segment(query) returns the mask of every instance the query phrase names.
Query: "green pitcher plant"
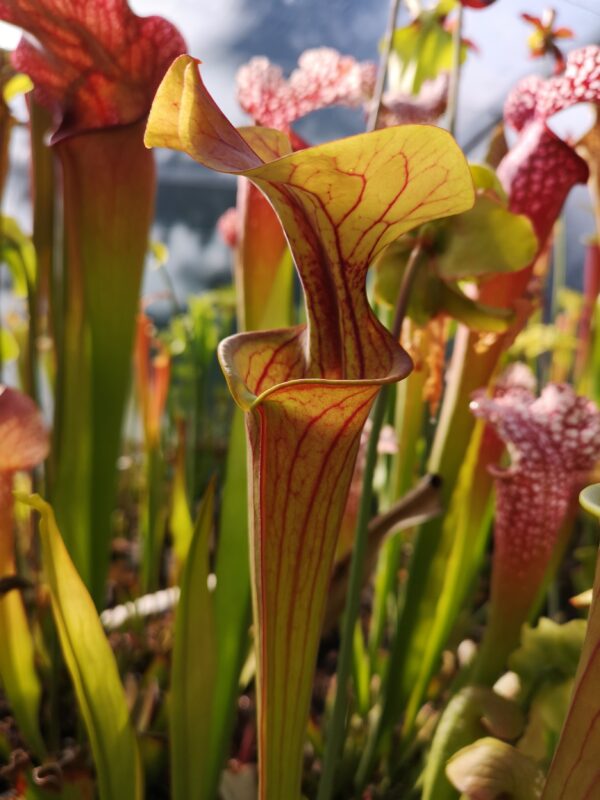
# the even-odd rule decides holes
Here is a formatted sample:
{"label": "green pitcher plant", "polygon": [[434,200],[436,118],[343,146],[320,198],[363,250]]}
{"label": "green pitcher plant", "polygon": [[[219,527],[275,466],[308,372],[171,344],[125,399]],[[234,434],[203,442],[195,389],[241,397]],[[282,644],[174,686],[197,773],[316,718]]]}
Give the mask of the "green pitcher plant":
{"label": "green pitcher plant", "polygon": [[34,98],[52,112],[55,126],[50,143],[62,173],[62,197],[64,224],[64,255],[54,267],[63,278],[60,301],[61,322],[54,332],[57,349],[57,381],[50,492],[60,528],[78,570],[98,605],[103,602],[109,552],[110,518],[115,499],[116,467],[129,375],[137,305],[154,203],[155,171],[152,155],[143,147],[142,135],[153,93],[171,60],[185,49],[182,38],[171,24],[158,17],[141,18],[132,13],[125,0],[107,0],[92,5],[65,3],[60,0],[3,0],[0,4],[0,19],[23,28],[36,39],[23,38],[12,56],[15,67],[30,76],[34,86]]}
{"label": "green pitcher plant", "polygon": [[362,428],[380,386],[406,377],[411,367],[410,359],[378,321],[368,303],[365,287],[367,268],[382,249],[407,230],[427,220],[466,210],[473,204],[473,187],[464,158],[447,132],[421,125],[392,128],[292,153],[287,137],[279,131],[259,128],[234,129],[213,101],[200,78],[197,61],[184,55],[175,61],[159,87],[148,122],[145,144],[182,150],[212,169],[249,178],[265,193],[281,219],[304,290],[307,324],[292,328],[239,334],[221,342],[219,355],[231,392],[246,415],[250,475],[249,483],[253,594],[256,635],[258,703],[259,795],[269,799],[299,797],[303,748],[318,641],[337,538]]}

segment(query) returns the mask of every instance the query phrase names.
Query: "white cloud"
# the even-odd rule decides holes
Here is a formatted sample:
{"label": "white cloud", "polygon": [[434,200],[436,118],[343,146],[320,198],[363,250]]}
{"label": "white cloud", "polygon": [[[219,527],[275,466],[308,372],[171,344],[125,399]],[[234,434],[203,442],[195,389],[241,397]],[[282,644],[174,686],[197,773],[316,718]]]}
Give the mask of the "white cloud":
{"label": "white cloud", "polygon": [[0,48],[7,50],[13,50],[18,43],[22,35],[20,29],[7,23],[0,22]]}

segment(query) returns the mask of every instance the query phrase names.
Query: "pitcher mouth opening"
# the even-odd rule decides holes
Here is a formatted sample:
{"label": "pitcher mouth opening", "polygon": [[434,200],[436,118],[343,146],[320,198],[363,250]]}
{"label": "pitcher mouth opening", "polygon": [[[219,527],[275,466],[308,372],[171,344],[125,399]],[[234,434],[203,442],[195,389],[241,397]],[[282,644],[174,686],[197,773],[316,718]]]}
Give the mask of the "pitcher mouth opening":
{"label": "pitcher mouth opening", "polygon": [[[224,339],[218,347],[218,357],[229,388],[236,402],[246,412],[261,403],[281,387],[297,385],[334,386],[346,385],[350,387],[379,386],[400,381],[407,377],[413,369],[413,362],[408,353],[389,336],[393,346],[390,350],[390,363],[387,372],[361,378],[327,377],[310,376],[306,374],[306,325],[265,331],[237,333]],[[250,364],[255,369],[259,363],[258,374],[250,380]]]}

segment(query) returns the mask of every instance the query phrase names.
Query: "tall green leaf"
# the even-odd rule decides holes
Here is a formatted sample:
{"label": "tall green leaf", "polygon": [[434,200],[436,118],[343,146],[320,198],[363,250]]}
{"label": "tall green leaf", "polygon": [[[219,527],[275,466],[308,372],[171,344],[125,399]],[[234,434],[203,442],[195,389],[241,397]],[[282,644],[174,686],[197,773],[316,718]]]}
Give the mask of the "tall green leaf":
{"label": "tall green leaf", "polygon": [[171,738],[171,773],[173,800],[209,800],[207,780],[210,763],[208,757],[212,727],[211,713],[217,669],[213,601],[207,585],[208,573],[209,541],[214,514],[214,482],[211,482],[201,503],[193,537],[182,574],[180,601],[176,612],[175,637],[171,677],[170,728]]}
{"label": "tall green leaf", "polygon": [[0,216],[0,260],[8,266],[13,280],[13,287],[16,294],[21,297],[26,297],[30,287],[35,283],[36,269],[36,255],[31,238],[24,233],[15,219],[7,216]]}
{"label": "tall green leaf", "polygon": [[239,677],[249,644],[249,628],[251,616],[250,581],[250,559],[248,539],[247,484],[246,461],[246,439],[243,415],[237,407],[234,412],[230,438],[219,530],[219,546],[216,565],[217,584],[215,595],[216,640],[219,666],[213,706],[213,729],[210,754],[211,772],[211,787],[216,788],[233,727],[235,703],[238,692]]}
{"label": "tall green leaf", "polygon": [[33,639],[29,626],[22,598],[18,590],[10,590],[5,596],[0,595],[0,679],[11,706],[22,735],[30,748],[39,756],[46,751],[39,732],[38,718],[41,689],[40,681],[35,668],[35,656]]}
{"label": "tall green leaf", "polygon": [[405,730],[411,729],[424,698],[428,684],[441,658],[441,653],[467,594],[472,587],[472,580],[477,569],[488,537],[489,527],[487,516],[492,478],[486,469],[481,466],[480,447],[484,429],[483,424],[478,424],[472,436],[451,502],[445,525],[453,529],[454,534],[438,590],[439,594],[434,616],[423,632],[423,640],[426,644],[425,649],[419,653],[419,662],[411,672],[417,677],[411,689],[404,725]]}
{"label": "tall green leaf", "polygon": [[130,378],[134,325],[150,224],[152,219],[155,178],[153,157],[142,147],[141,122],[130,126],[119,126],[61,139],[53,145],[62,167],[65,254],[62,359],[57,365],[57,381],[54,444],[55,470],[49,483],[51,498],[67,548],[98,609],[103,605],[112,531],[110,521],[115,502],[117,478],[116,464],[121,440],[121,427]]}
{"label": "tall green leaf", "polygon": [[138,749],[114,655],[105,636],[92,599],[79,576],[61,538],[51,506],[36,495],[22,499],[41,514],[40,534],[44,575],[50,591],[52,610],[64,658],[72,680],[80,711],[86,727],[95,763],[101,800],[140,800],[143,796],[143,779]]}

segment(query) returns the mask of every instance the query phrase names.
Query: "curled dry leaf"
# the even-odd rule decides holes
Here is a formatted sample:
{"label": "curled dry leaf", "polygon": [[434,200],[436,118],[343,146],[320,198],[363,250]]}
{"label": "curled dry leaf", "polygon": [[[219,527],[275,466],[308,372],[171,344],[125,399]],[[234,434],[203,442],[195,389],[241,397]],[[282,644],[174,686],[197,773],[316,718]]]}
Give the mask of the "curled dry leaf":
{"label": "curled dry leaf", "polygon": [[446,768],[446,774],[454,786],[471,800],[534,800],[540,797],[543,780],[543,775],[534,761],[525,756],[512,746],[497,739],[486,737],[461,750],[450,759]]}

